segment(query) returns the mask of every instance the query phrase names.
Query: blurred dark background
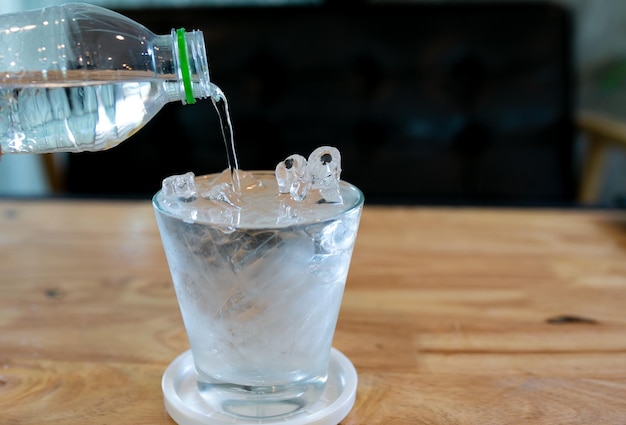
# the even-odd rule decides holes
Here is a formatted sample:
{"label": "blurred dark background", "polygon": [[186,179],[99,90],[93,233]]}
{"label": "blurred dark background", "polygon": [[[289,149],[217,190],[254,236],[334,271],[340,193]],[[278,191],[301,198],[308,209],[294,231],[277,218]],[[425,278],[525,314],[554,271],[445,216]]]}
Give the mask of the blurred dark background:
{"label": "blurred dark background", "polygon": [[[307,156],[316,147],[329,144],[339,148],[343,156],[343,178],[361,187],[370,203],[505,205],[568,205],[575,202],[579,176],[576,172],[572,16],[564,7],[545,2],[372,4],[357,2],[333,2],[319,5],[260,7],[215,7],[168,9],[116,9],[158,34],[168,34],[172,28],[201,29],[204,33],[212,81],[223,89],[230,104],[240,166],[244,169],[273,169],[280,160],[295,152]],[[151,197],[165,176],[192,171],[197,174],[220,171],[228,166],[217,115],[209,99],[192,105],[168,104],[147,126],[130,139],[108,152],[73,154],[68,157],[65,191],[70,196],[127,197]]]}

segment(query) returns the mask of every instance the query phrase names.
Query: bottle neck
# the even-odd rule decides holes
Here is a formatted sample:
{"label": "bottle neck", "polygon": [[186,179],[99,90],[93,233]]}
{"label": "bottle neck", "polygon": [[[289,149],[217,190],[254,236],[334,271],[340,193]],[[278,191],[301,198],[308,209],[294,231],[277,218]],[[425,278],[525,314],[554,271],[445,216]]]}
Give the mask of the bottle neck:
{"label": "bottle neck", "polygon": [[202,99],[214,96],[217,87],[210,80],[206,50],[202,31],[187,32],[183,29],[176,30],[172,29],[171,35],[156,36],[153,44],[156,63],[156,70],[160,77],[170,80],[166,85],[169,101],[181,100],[183,104],[193,104],[198,99]]}

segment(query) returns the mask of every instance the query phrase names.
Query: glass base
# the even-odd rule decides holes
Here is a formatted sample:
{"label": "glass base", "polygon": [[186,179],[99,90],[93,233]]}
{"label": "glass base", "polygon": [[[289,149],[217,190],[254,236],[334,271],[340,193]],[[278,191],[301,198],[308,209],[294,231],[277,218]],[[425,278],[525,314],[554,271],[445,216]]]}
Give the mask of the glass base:
{"label": "glass base", "polygon": [[345,418],[354,405],[358,378],[355,368],[347,357],[333,347],[331,352],[327,382],[319,398],[313,402],[291,402],[299,398],[286,399],[284,403],[273,403],[269,405],[262,402],[249,402],[237,403],[220,408],[206,401],[199,390],[191,352],[187,351],[178,356],[168,367],[164,373],[162,381],[162,387],[166,409],[174,421],[181,425],[259,424],[308,425],[336,425]]}
{"label": "glass base", "polygon": [[258,419],[282,417],[293,414],[318,400],[323,393],[325,380],[315,383],[302,384],[286,387],[256,387],[220,384],[213,384],[198,382],[198,389],[201,396],[217,410],[221,410],[240,417]]}

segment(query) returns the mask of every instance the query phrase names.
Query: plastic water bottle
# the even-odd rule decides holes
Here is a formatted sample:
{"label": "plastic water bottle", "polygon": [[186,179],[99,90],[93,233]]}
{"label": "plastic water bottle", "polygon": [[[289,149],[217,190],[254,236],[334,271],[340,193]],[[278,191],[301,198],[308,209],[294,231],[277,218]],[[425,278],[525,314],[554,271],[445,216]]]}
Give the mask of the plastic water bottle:
{"label": "plastic water bottle", "polygon": [[201,31],[172,30],[169,35],[155,35],[139,23],[112,11],[92,5],[75,3],[0,16],[0,149],[2,154],[95,151],[111,148],[128,138],[153,118],[166,103],[174,101],[190,104],[199,99],[215,96],[218,88],[210,82],[204,39]]}

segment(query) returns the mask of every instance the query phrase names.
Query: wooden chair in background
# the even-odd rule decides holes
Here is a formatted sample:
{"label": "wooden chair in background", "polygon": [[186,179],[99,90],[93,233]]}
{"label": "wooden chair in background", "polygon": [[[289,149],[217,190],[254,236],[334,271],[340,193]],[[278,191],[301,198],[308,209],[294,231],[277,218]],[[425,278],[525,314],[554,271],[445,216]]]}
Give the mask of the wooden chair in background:
{"label": "wooden chair in background", "polygon": [[583,165],[579,191],[579,202],[583,204],[594,204],[598,203],[600,191],[606,169],[606,160],[610,149],[617,147],[617,148],[626,149],[626,122],[621,121],[596,112],[583,111],[579,114],[577,122],[579,129],[586,138],[587,147],[587,151],[583,159]]}

